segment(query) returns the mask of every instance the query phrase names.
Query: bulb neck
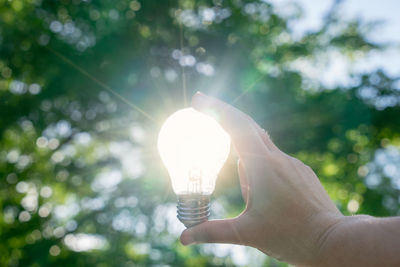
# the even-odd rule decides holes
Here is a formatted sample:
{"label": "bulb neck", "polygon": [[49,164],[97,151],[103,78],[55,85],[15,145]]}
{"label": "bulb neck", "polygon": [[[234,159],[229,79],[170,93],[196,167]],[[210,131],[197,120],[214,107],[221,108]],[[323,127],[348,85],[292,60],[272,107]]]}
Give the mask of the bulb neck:
{"label": "bulb neck", "polygon": [[180,221],[188,228],[192,227],[203,222],[207,221],[210,214],[210,195],[193,194],[193,195],[187,194],[189,195],[178,195],[177,216]]}

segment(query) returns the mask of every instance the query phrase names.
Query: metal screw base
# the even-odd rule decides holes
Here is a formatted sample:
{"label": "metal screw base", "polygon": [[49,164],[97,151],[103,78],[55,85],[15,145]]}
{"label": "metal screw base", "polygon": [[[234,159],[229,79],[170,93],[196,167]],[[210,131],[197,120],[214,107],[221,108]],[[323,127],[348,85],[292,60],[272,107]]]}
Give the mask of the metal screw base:
{"label": "metal screw base", "polygon": [[210,214],[210,195],[178,195],[177,218],[188,228],[192,227],[203,222],[207,221]]}

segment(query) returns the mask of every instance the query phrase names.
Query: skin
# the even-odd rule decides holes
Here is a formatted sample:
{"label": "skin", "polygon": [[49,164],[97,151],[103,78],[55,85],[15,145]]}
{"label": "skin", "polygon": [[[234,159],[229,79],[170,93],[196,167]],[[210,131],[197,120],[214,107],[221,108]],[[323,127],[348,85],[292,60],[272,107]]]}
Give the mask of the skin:
{"label": "skin", "polygon": [[280,260],[299,266],[400,266],[400,217],[390,218],[376,218],[364,215],[354,216],[343,216],[330,198],[312,169],[297,159],[290,156],[279,150],[264,130],[247,115],[235,108],[217,99],[197,92],[192,98],[192,106],[200,112],[209,113],[216,117],[222,126],[230,135],[239,157],[238,166],[242,194],[246,204],[245,210],[235,218],[209,221],[185,230],[180,237],[183,245],[203,243],[228,243],[245,245],[254,247],[268,255]]}

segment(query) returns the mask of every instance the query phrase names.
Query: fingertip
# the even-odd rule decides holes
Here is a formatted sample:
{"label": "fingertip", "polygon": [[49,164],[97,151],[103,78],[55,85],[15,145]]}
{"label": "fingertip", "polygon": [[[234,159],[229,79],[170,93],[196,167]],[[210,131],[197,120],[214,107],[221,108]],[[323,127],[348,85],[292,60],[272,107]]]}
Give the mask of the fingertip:
{"label": "fingertip", "polygon": [[194,95],[194,96],[198,95],[199,96],[206,96],[203,92],[199,91],[197,91]]}
{"label": "fingertip", "polygon": [[186,246],[194,243],[194,240],[190,233],[190,231],[191,230],[187,229],[183,231],[180,237],[180,242],[181,240],[182,245]]}
{"label": "fingertip", "polygon": [[206,104],[206,100],[207,96],[199,91],[195,93],[192,98],[192,107],[198,110],[201,110],[205,108]]}

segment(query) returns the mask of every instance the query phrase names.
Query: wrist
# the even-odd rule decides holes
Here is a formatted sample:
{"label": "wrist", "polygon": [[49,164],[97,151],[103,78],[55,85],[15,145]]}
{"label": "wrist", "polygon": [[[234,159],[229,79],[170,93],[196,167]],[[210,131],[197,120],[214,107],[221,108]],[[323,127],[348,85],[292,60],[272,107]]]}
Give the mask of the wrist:
{"label": "wrist", "polygon": [[322,262],[324,258],[325,248],[331,235],[336,229],[337,225],[341,223],[344,217],[338,210],[334,211],[325,211],[316,213],[308,217],[302,224],[303,227],[297,229],[298,235],[294,238],[299,241],[297,245],[296,253],[291,252],[291,258],[285,257],[284,260],[296,266],[322,266]]}
{"label": "wrist", "polygon": [[333,217],[325,222],[315,243],[314,258],[312,264],[309,266],[330,266],[335,264],[331,264],[336,262],[334,258],[336,254],[331,252],[340,250],[347,243],[352,241],[352,229],[357,228],[361,223],[362,225],[365,221],[369,221],[374,218],[371,216],[365,215],[345,216],[341,215],[339,216]]}
{"label": "wrist", "polygon": [[338,230],[340,224],[344,222],[346,217],[338,211],[336,212],[321,212],[313,216],[309,224],[309,240],[312,245],[309,250],[307,261],[298,266],[324,266],[323,262],[324,263],[329,246],[333,235],[335,235]]}

